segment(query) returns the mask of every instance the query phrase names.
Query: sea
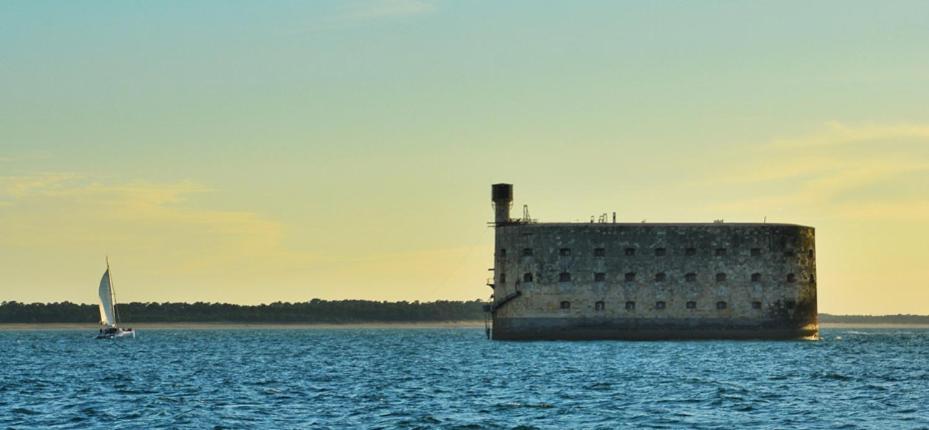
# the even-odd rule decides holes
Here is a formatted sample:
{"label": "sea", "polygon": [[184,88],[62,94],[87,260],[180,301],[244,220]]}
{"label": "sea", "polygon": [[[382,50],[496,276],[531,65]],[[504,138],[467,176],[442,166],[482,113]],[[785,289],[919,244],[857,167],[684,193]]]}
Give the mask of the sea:
{"label": "sea", "polygon": [[94,340],[94,330],[0,330],[0,428],[83,429],[299,429],[392,428],[409,429],[611,429],[618,428],[694,429],[797,428],[822,429],[929,429],[929,329],[824,329],[820,341],[627,341],[517,342],[488,341],[482,328],[434,329],[275,328],[271,329],[145,329],[134,340]]}

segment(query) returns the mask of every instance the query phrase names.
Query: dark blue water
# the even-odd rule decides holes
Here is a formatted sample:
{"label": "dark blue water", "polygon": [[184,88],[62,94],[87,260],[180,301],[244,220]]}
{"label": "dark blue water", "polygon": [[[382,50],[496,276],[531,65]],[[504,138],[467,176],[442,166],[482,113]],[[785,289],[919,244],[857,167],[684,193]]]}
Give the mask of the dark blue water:
{"label": "dark blue water", "polygon": [[667,342],[539,342],[519,343],[486,341],[482,329],[390,329],[151,330],[141,330],[138,340],[96,341],[88,331],[0,331],[0,428],[601,428],[929,428],[929,330],[825,330],[821,341],[769,342],[721,341]]}

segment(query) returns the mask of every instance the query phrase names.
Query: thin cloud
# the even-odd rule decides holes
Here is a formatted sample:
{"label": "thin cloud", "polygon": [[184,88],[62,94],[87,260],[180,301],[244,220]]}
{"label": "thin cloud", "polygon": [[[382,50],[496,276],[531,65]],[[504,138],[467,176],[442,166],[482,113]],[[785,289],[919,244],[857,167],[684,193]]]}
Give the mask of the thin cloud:
{"label": "thin cloud", "polygon": [[878,124],[850,125],[833,121],[825,124],[825,130],[805,136],[775,140],[770,146],[776,149],[803,148],[827,146],[873,141],[884,141],[909,138],[929,139],[929,125],[911,124]]}
{"label": "thin cloud", "polygon": [[[895,151],[896,145],[924,145],[929,149],[929,126],[917,124],[899,125],[849,125],[833,122],[826,124],[825,129],[807,135],[777,140],[746,156],[745,160],[753,160],[729,175],[707,179],[706,184],[753,190],[749,197],[717,203],[712,209],[730,213],[793,207],[816,208],[820,212],[845,217],[865,217],[872,218],[881,213],[896,217],[906,217],[907,208],[921,208],[925,201],[916,196],[886,196],[862,191],[875,187],[895,187],[914,177],[929,177],[929,154],[911,150]],[[837,150],[836,145],[858,144],[854,150]]]}
{"label": "thin cloud", "polygon": [[34,247],[68,242],[73,245],[109,243],[149,250],[162,250],[162,254],[180,256],[176,262],[186,271],[215,271],[231,265],[242,267],[263,263],[271,267],[289,267],[310,260],[312,256],[283,247],[284,226],[275,220],[253,212],[203,208],[192,203],[196,195],[210,192],[210,188],[191,182],[165,183],[136,182],[119,184],[95,182],[88,178],[70,174],[46,174],[0,178],[0,233],[9,244]]}

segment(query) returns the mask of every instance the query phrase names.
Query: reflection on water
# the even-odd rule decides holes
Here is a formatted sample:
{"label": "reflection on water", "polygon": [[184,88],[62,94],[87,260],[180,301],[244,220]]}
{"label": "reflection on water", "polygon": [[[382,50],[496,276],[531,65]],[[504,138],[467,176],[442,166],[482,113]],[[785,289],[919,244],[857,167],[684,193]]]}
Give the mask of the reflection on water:
{"label": "reflection on water", "polygon": [[225,427],[238,428],[296,427],[503,428],[628,427],[926,428],[929,422],[924,406],[929,403],[929,330],[822,330],[822,341],[560,342],[492,342],[478,329],[354,329],[196,330],[145,330],[135,341],[95,341],[89,332],[76,330],[0,332],[0,427],[129,428]]}

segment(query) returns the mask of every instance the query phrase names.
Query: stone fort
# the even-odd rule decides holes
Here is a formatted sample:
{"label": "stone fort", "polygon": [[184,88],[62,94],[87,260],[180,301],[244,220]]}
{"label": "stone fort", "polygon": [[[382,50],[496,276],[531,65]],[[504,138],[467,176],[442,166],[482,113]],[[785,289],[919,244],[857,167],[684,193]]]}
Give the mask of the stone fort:
{"label": "stone fort", "polygon": [[491,303],[492,339],[505,340],[562,339],[786,339],[818,336],[814,228],[800,225],[768,223],[617,223],[601,217],[600,222],[540,223],[527,218],[513,220],[510,216],[514,188],[509,184],[492,185],[492,199],[495,210],[495,248]]}

